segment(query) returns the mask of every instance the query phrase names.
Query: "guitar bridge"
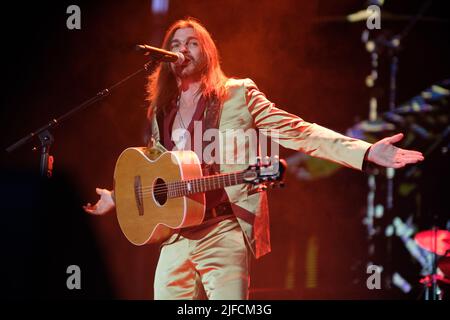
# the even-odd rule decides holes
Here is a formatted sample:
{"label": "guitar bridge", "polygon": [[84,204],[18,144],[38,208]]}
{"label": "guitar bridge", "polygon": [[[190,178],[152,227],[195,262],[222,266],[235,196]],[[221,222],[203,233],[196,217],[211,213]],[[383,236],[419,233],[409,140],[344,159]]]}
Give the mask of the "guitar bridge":
{"label": "guitar bridge", "polygon": [[138,209],[139,215],[139,216],[143,216],[144,214],[143,201],[142,186],[141,181],[141,177],[139,176],[135,176],[134,186],[136,205]]}

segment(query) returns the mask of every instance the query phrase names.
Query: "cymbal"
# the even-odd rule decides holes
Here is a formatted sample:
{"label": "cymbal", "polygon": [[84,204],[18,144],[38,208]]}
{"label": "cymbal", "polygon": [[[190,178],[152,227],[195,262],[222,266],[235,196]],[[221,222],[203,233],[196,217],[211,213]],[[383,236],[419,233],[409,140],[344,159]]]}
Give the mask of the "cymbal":
{"label": "cymbal", "polygon": [[445,230],[426,230],[428,231],[423,231],[416,234],[414,239],[417,244],[422,248],[429,251],[436,253],[436,254],[444,256],[449,249],[450,251],[450,232]]}
{"label": "cymbal", "polygon": [[351,129],[354,130],[360,131],[366,133],[378,133],[382,132],[395,130],[396,128],[394,124],[390,123],[380,119],[373,121],[368,120],[364,120],[357,123],[352,126]]}
{"label": "cymbal", "polygon": [[412,98],[408,101],[390,111],[391,113],[400,114],[412,114],[427,113],[435,111],[439,111],[448,112],[448,107],[446,101],[450,95],[450,84],[449,80],[445,80],[441,83],[435,84],[428,88],[424,90],[418,95]]}

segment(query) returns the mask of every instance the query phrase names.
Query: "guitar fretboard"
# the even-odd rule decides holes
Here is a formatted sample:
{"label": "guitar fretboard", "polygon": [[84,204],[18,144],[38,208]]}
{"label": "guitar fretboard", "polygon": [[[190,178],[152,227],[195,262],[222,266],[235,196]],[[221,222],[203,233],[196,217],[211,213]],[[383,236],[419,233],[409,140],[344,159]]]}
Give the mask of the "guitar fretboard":
{"label": "guitar fretboard", "polygon": [[167,198],[174,198],[188,195],[198,193],[220,189],[226,187],[244,183],[244,171],[226,174],[220,174],[203,177],[195,179],[167,183],[168,191]]}

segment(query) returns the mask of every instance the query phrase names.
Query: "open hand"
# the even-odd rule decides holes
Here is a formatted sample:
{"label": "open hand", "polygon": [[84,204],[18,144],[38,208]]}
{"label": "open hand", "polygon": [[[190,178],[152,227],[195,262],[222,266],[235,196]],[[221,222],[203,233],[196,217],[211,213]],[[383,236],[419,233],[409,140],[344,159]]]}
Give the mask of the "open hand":
{"label": "open hand", "polygon": [[367,160],[381,166],[393,168],[401,168],[408,164],[416,163],[424,160],[422,153],[417,151],[409,150],[402,149],[395,146],[393,144],[400,141],[403,137],[402,133],[389,137],[385,138],[377,142],[370,147]]}
{"label": "open hand", "polygon": [[111,195],[111,191],[110,191],[106,189],[96,188],[96,193],[101,196],[100,197],[100,198],[96,204],[92,205],[89,202],[87,205],[83,206],[83,208],[87,213],[95,215],[103,215],[113,209],[115,205]]}

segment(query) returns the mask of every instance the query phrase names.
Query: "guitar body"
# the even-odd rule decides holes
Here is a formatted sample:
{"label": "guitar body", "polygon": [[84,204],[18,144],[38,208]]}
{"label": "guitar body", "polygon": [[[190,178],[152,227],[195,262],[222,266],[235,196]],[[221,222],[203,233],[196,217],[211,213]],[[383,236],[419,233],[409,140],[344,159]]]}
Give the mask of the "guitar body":
{"label": "guitar body", "polygon": [[122,152],[116,163],[114,175],[114,187],[117,217],[120,227],[129,241],[136,245],[143,245],[149,243],[155,243],[163,241],[171,235],[175,229],[197,225],[203,221],[205,212],[205,193],[198,193],[185,196],[171,198],[165,195],[167,190],[165,182],[170,182],[198,178],[202,177],[201,165],[196,154],[191,151],[179,151],[165,152],[153,160],[149,159],[142,148],[128,148]]}

